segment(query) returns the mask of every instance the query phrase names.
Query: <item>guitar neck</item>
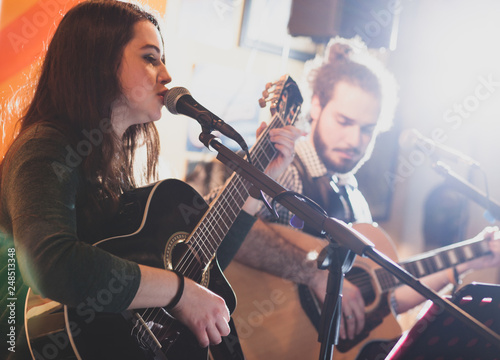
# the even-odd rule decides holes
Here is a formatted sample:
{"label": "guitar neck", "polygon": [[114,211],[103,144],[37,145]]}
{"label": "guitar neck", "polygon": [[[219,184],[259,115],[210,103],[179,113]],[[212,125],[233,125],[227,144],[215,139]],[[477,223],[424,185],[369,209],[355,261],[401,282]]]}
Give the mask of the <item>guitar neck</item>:
{"label": "guitar neck", "polygon": [[[420,278],[460,264],[490,253],[487,241],[483,238],[474,238],[462,242],[424,253],[414,258],[412,258],[398,264],[415,277]],[[387,292],[403,284],[393,275],[383,268],[379,268],[375,270],[376,277],[380,285],[382,292]]]}
{"label": "guitar neck", "polygon": [[[198,254],[206,265],[210,261],[235,220],[248,197],[251,184],[236,173],[233,173],[226,183],[225,187],[221,192],[214,200],[210,208],[190,236],[195,239],[194,244],[198,244],[201,250]],[[283,127],[287,123],[278,112],[268,126],[259,137],[250,152],[250,156],[252,164],[261,171],[265,170],[277,153],[277,151],[271,142],[269,136],[269,130],[276,128]]]}
{"label": "guitar neck", "polygon": [[[234,172],[226,182],[224,189],[218,195],[191,234],[189,241],[193,247],[197,248],[198,255],[203,264],[208,265],[215,255],[216,251],[237,217],[249,195],[251,184]],[[283,76],[273,89],[267,86],[265,92],[275,94],[273,102],[275,113],[269,124],[260,135],[255,144],[249,152],[251,162],[259,171],[264,171],[276,155],[277,151],[270,140],[269,131],[276,128],[280,128],[288,124],[293,125],[299,114],[303,99],[295,82],[290,76]]]}

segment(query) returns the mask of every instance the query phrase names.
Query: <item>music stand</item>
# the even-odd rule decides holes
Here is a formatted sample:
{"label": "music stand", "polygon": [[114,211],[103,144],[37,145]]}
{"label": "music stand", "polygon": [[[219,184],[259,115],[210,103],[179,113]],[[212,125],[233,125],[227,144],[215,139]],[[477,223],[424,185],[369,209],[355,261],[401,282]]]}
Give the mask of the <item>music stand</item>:
{"label": "music stand", "polygon": [[[499,350],[444,310],[439,310],[436,305],[432,304],[425,313],[408,332],[403,335],[386,358],[386,360],[440,360],[455,359],[500,360]],[[480,283],[473,283],[463,287],[454,294],[451,301],[496,333],[500,333],[500,285]]]}

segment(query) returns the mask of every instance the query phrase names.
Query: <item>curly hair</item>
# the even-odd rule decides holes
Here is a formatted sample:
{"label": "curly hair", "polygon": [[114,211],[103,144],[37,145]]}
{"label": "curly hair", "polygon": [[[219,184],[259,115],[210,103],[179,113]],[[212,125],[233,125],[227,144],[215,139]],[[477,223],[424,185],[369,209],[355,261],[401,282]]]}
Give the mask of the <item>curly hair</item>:
{"label": "curly hair", "polygon": [[392,120],[397,102],[397,85],[394,78],[385,68],[382,63],[369,52],[366,46],[359,38],[347,39],[337,37],[331,40],[326,48],[324,58],[316,60],[308,74],[308,79],[313,95],[319,97],[320,105],[324,107],[331,100],[336,84],[343,81],[358,86],[374,96],[381,103],[381,110],[377,127],[378,132],[388,130],[392,124]]}

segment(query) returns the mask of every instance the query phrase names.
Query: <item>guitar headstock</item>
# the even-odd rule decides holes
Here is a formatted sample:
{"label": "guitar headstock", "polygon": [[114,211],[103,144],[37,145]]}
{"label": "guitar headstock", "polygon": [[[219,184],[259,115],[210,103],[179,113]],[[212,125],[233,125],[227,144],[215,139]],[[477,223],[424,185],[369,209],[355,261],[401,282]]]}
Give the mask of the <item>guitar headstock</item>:
{"label": "guitar headstock", "polygon": [[278,81],[267,83],[260,99],[259,100],[259,104],[262,108],[266,107],[267,103],[270,102],[270,109],[272,116],[278,114],[283,123],[282,125],[293,125],[299,115],[303,99],[299,89],[295,81],[288,75],[283,75]]}

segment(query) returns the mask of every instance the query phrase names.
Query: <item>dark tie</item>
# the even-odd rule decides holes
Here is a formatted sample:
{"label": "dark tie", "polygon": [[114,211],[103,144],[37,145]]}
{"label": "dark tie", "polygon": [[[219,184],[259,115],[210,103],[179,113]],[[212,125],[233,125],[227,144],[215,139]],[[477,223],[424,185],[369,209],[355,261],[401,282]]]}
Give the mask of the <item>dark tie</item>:
{"label": "dark tie", "polygon": [[330,217],[336,218],[345,222],[352,222],[352,212],[346,188],[344,185],[337,185],[333,177],[326,175],[317,179],[318,181],[318,186],[321,188],[322,198],[327,199],[327,203],[325,204],[325,209],[328,213]]}

